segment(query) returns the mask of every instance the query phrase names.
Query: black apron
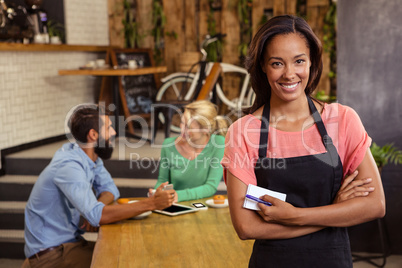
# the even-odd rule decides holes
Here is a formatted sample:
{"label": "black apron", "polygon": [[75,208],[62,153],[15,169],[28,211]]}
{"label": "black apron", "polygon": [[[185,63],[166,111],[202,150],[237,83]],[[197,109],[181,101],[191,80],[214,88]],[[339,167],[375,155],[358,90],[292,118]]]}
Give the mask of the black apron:
{"label": "black apron", "polygon": [[[327,152],[320,154],[278,159],[267,157],[270,107],[267,103],[264,108],[260,134],[259,158],[254,169],[258,186],[287,194],[286,201],[296,207],[315,207],[328,205],[332,203],[340,187],[343,172],[342,164],[336,149],[327,133],[321,117],[311,99],[307,96],[310,109]],[[250,260],[249,267],[263,267],[286,268],[300,267],[313,268],[344,268],[353,267],[348,234],[346,228],[329,227],[311,234],[289,239],[267,240],[256,240]]]}

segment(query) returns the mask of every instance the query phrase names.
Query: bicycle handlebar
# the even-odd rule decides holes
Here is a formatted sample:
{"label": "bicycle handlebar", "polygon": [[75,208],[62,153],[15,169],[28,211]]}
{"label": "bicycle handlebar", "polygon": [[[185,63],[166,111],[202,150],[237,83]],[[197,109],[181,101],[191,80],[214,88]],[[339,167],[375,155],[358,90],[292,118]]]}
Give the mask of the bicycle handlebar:
{"label": "bicycle handlebar", "polygon": [[211,39],[216,37],[217,38],[220,40],[224,38],[225,36],[226,38],[226,34],[219,33],[214,35],[211,37]]}
{"label": "bicycle handlebar", "polygon": [[201,45],[200,50],[203,55],[202,60],[203,61],[205,61],[207,56],[207,53],[205,49],[208,45],[212,43],[217,41],[218,40],[222,40],[225,36],[226,38],[226,34],[219,33],[212,36],[208,35],[207,34]]}

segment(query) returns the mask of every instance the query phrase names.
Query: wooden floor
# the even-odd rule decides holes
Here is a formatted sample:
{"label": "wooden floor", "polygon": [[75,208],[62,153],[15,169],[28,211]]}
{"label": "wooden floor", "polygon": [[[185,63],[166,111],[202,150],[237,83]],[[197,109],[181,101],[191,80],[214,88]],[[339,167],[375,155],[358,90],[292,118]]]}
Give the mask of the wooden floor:
{"label": "wooden floor", "polygon": [[[392,255],[387,258],[387,262],[385,266],[385,268],[401,268],[402,266],[402,255]],[[23,262],[23,260],[5,259],[0,259],[0,268],[20,268]],[[356,262],[358,263],[354,263],[353,268],[372,268],[376,266],[374,266],[368,263],[364,262]]]}

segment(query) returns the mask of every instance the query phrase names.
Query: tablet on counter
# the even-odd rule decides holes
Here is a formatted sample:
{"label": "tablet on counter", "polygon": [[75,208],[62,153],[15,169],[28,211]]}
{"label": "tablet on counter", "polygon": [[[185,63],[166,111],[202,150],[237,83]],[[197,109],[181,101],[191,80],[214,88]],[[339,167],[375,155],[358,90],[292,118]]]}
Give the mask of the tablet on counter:
{"label": "tablet on counter", "polygon": [[179,204],[173,204],[173,205],[162,210],[155,210],[155,212],[170,216],[175,216],[183,214],[190,213],[198,211],[198,209],[183,205]]}

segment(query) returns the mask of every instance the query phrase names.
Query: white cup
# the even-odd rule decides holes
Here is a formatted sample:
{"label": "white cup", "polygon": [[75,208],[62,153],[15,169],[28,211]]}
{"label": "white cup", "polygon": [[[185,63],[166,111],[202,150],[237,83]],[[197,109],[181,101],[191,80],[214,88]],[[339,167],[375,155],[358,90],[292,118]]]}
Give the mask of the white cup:
{"label": "white cup", "polygon": [[38,34],[34,36],[34,43],[46,43],[46,39],[45,35],[42,34]]}
{"label": "white cup", "polygon": [[95,67],[95,61],[89,61],[86,65],[86,67],[93,68]]}
{"label": "white cup", "polygon": [[150,197],[154,195],[156,191],[156,189],[153,189],[150,194],[150,192],[147,192],[147,196]]}
{"label": "white cup", "polygon": [[57,36],[51,36],[50,39],[50,43],[53,44],[61,44],[61,41],[59,37]]}
{"label": "white cup", "polygon": [[99,68],[101,68],[105,66],[105,59],[97,59],[96,62],[96,66]]}
{"label": "white cup", "polygon": [[137,62],[134,60],[129,60],[128,63],[128,68],[133,69],[137,68]]}

